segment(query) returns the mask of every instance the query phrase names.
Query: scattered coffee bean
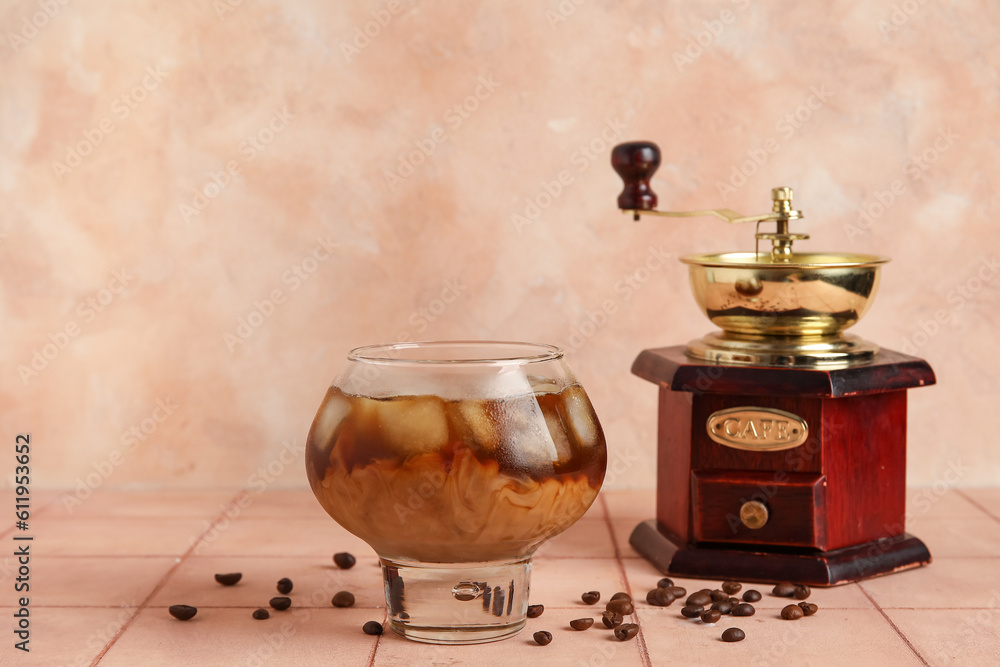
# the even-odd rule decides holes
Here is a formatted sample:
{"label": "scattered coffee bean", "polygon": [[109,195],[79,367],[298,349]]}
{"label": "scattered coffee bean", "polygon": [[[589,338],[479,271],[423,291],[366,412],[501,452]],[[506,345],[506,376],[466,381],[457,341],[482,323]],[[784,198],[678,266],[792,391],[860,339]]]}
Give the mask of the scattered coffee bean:
{"label": "scattered coffee bean", "polygon": [[352,607],[355,603],[355,596],[351,593],[347,591],[340,591],[334,595],[331,602],[333,606],[340,608]]}
{"label": "scattered coffee bean", "polygon": [[189,605],[180,604],[178,605],[173,605],[169,607],[168,611],[171,615],[179,620],[184,621],[190,620],[192,618],[197,614],[197,608]]}
{"label": "scattered coffee bean", "polygon": [[760,592],[753,589],[751,589],[744,592],[742,596],[743,601],[748,602],[756,602],[761,600],[762,596]]}
{"label": "scattered coffee bean", "polygon": [[720,611],[712,609],[707,611],[703,612],[700,617],[703,623],[716,623],[721,619],[722,615]]}
{"label": "scattered coffee bean", "polygon": [[629,600],[621,599],[613,600],[607,603],[606,610],[616,612],[624,616],[634,613],[634,606]]}
{"label": "scattered coffee bean", "polygon": [[596,591],[590,591],[582,594],[581,598],[583,602],[589,605],[596,604],[600,599],[600,592]]}
{"label": "scattered coffee bean", "polygon": [[286,595],[292,591],[293,587],[293,582],[288,578],[281,578],[277,583],[277,591],[283,595]]}
{"label": "scattered coffee bean", "polygon": [[669,588],[674,586],[673,580],[669,578],[661,578],[657,583],[657,587],[662,588]]}
{"label": "scattered coffee bean", "polygon": [[810,616],[814,614],[818,611],[818,607],[815,603],[801,602],[797,604],[802,608],[805,616]]}
{"label": "scattered coffee bean", "polygon": [[626,593],[622,592],[617,592],[610,598],[609,602],[623,599],[631,602],[632,600],[631,596]]}
{"label": "scattered coffee bean", "polygon": [[722,633],[722,640],[725,642],[737,642],[745,639],[745,632],[738,628],[729,628]]}
{"label": "scattered coffee bean", "polygon": [[289,608],[291,604],[290,598],[286,597],[274,597],[270,599],[269,604],[273,609],[281,611],[285,610]]}
{"label": "scattered coffee bean", "polygon": [[629,623],[627,624],[622,624],[614,629],[614,634],[616,638],[622,641],[633,639],[638,633],[640,627],[636,624]]}
{"label": "scattered coffee bean", "polygon": [[666,590],[669,590],[675,599],[679,599],[684,598],[687,594],[687,590],[683,587],[677,586],[668,587]]}
{"label": "scattered coffee bean", "polygon": [[382,624],[376,621],[369,621],[364,624],[362,629],[365,634],[370,635],[379,635],[383,634],[383,628]]}
{"label": "scattered coffee bean", "polygon": [[334,554],[333,559],[334,563],[341,569],[349,569],[355,565],[356,561],[355,557],[351,554],[347,552],[339,552]]}
{"label": "scattered coffee bean", "polygon": [[687,618],[691,619],[700,617],[704,610],[702,606],[694,605],[687,605],[681,609],[681,615]]}
{"label": "scattered coffee bean", "polygon": [[602,622],[606,628],[615,628],[623,623],[623,616],[619,613],[612,611],[605,611],[602,616]]}
{"label": "scattered coffee bean", "polygon": [[257,620],[263,620],[268,619],[270,615],[267,609],[263,608],[259,608],[252,612],[252,617]]}
{"label": "scattered coffee bean", "polygon": [[686,604],[690,606],[704,606],[709,604],[713,601],[711,596],[709,593],[701,592],[697,592],[690,595],[686,600]]}
{"label": "scattered coffee bean", "polygon": [[742,584],[738,582],[734,581],[724,581],[721,587],[727,594],[732,595],[739,592],[742,588]]}
{"label": "scattered coffee bean", "polygon": [[529,618],[536,618],[542,615],[544,610],[544,606],[540,604],[536,605],[528,605],[526,615]]}
{"label": "scattered coffee bean", "polygon": [[720,612],[720,614],[728,614],[732,612],[733,606],[728,600],[724,601],[716,602],[712,604],[711,609]]}
{"label": "scattered coffee bean", "polygon": [[775,585],[772,590],[772,594],[778,597],[792,597],[796,587],[792,584],[787,582],[783,582]]}
{"label": "scattered coffee bean", "polygon": [[646,598],[647,603],[656,606],[669,606],[674,602],[675,598],[670,592],[668,588],[660,588],[658,587],[648,592]]}
{"label": "scattered coffee bean", "polygon": [[745,603],[741,603],[734,607],[731,611],[731,616],[751,616],[755,614],[755,608],[751,604]]}
{"label": "scattered coffee bean", "polygon": [[594,625],[594,619],[590,617],[585,618],[581,618],[569,621],[570,626],[575,630],[581,631],[588,629]]}
{"label": "scattered coffee bean", "polygon": [[735,606],[741,602],[742,601],[738,598],[734,597],[729,597],[729,601],[732,606]]}
{"label": "scattered coffee bean", "polygon": [[720,589],[715,589],[710,594],[712,602],[728,601],[729,597],[728,593]]}
{"label": "scattered coffee bean", "polygon": [[808,598],[811,594],[811,590],[808,586],[804,585],[800,585],[795,587],[793,594],[793,598],[800,600],[804,600]]}
{"label": "scattered coffee bean", "polygon": [[231,586],[239,582],[242,576],[242,573],[230,573],[226,574],[215,574],[215,580],[219,583],[226,586]]}
{"label": "scattered coffee bean", "polygon": [[798,604],[790,604],[783,608],[780,613],[781,618],[787,620],[796,620],[804,616],[804,611]]}
{"label": "scattered coffee bean", "polygon": [[543,646],[549,644],[552,640],[552,636],[550,632],[546,631],[538,631],[533,634],[533,637],[536,643]]}

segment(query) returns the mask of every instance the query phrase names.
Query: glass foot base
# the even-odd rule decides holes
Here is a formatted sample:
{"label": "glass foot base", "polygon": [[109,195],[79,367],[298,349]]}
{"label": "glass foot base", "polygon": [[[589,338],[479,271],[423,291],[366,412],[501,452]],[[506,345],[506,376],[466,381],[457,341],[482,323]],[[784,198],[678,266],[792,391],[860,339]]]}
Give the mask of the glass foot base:
{"label": "glass foot base", "polygon": [[474,644],[500,640],[515,635],[525,626],[531,565],[530,559],[509,563],[441,564],[404,564],[382,558],[382,564],[388,613],[388,625],[397,634],[415,641],[440,644]]}

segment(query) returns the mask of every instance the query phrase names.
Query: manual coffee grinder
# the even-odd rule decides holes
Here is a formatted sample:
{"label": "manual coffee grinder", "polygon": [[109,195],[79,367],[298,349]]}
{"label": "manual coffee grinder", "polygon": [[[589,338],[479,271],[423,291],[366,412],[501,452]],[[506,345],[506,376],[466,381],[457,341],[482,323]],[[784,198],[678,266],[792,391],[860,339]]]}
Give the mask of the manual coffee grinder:
{"label": "manual coffee grinder", "polygon": [[[637,525],[630,538],[632,546],[664,573],[700,578],[795,582],[821,586],[841,584],[927,564],[932,558],[922,541],[905,532],[906,389],[935,383],[933,371],[924,360],[885,349],[843,332],[866,313],[878,288],[881,267],[889,258],[858,254],[800,252],[792,246],[809,235],[790,232],[790,223],[803,215],[792,207],[792,189],[783,186],[772,190],[772,212],[747,217],[728,209],[675,212],[659,211],[649,180],[661,162],[659,148],[649,141],[619,144],[612,152],[612,165],[625,183],[617,206],[638,221],[641,215],[714,216],[731,223],[756,223],[756,251],[684,256],[695,301],[720,330],[684,345],[643,350],[632,365],[632,373],[659,386],[656,518]],[[775,231],[760,232],[765,222],[775,222]]]}

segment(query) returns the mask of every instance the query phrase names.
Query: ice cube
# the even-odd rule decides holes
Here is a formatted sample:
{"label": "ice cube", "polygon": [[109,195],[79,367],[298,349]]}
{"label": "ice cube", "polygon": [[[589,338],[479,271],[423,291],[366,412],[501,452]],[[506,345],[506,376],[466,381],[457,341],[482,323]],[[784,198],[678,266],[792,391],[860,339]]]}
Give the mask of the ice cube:
{"label": "ice cube", "polygon": [[495,421],[500,438],[500,453],[498,460],[501,466],[527,472],[542,473],[551,472],[553,462],[557,461],[559,456],[548,429],[541,409],[534,395],[522,396],[493,403]]}
{"label": "ice cube", "polygon": [[582,448],[596,447],[603,435],[591,402],[582,387],[575,385],[567,388],[560,395],[562,405],[560,411],[563,421],[571,431],[571,435]]}
{"label": "ice cube", "polygon": [[432,396],[394,398],[384,401],[377,401],[377,417],[379,431],[385,443],[399,454],[408,454],[435,451],[445,447],[448,441],[448,425],[444,403],[440,398]]}
{"label": "ice cube", "polygon": [[475,449],[484,451],[488,453],[494,453],[499,442],[500,438],[496,424],[491,416],[491,402],[480,400],[465,400],[457,402],[457,407],[461,421],[471,436],[472,442],[465,443]]}
{"label": "ice cube", "polygon": [[561,465],[568,463],[571,459],[573,454],[572,447],[567,434],[566,429],[558,415],[554,412],[543,407],[542,411],[544,416],[549,435],[554,445],[558,458],[558,464]]}
{"label": "ice cube", "polygon": [[315,417],[310,434],[314,446],[321,451],[327,451],[331,444],[331,440],[337,428],[350,411],[351,407],[350,401],[337,389],[331,388],[328,392],[326,399]]}

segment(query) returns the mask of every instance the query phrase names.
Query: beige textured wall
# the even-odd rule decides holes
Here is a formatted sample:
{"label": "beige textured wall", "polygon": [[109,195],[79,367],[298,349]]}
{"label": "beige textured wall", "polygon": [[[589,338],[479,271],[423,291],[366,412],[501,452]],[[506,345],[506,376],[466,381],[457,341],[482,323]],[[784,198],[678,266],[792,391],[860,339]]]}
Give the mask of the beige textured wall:
{"label": "beige textured wall", "polygon": [[[752,248],[751,230],[706,220],[632,223],[614,209],[619,184],[608,163],[611,145],[625,139],[654,139],[664,148],[664,163],[655,181],[664,208],[726,206],[749,213],[766,210],[771,186],[792,185],[814,248],[889,254],[880,294],[857,334],[930,359],[940,385],[911,392],[910,483],[1000,484],[1000,456],[994,421],[1000,397],[997,154],[1000,113],[1000,7],[994,2],[844,1],[825,3],[729,1],[357,2],[230,0],[100,2],[25,0],[0,7],[0,311],[3,323],[3,435],[33,434],[35,485],[74,488],[83,496],[95,487],[305,485],[299,452],[315,410],[349,347],[393,339],[502,338],[564,344],[605,425],[618,487],[653,485],[655,388],[629,375],[630,362],[641,349],[686,341],[711,330],[690,299],[679,253]],[[4,484],[12,482],[13,462],[0,463]]]}

